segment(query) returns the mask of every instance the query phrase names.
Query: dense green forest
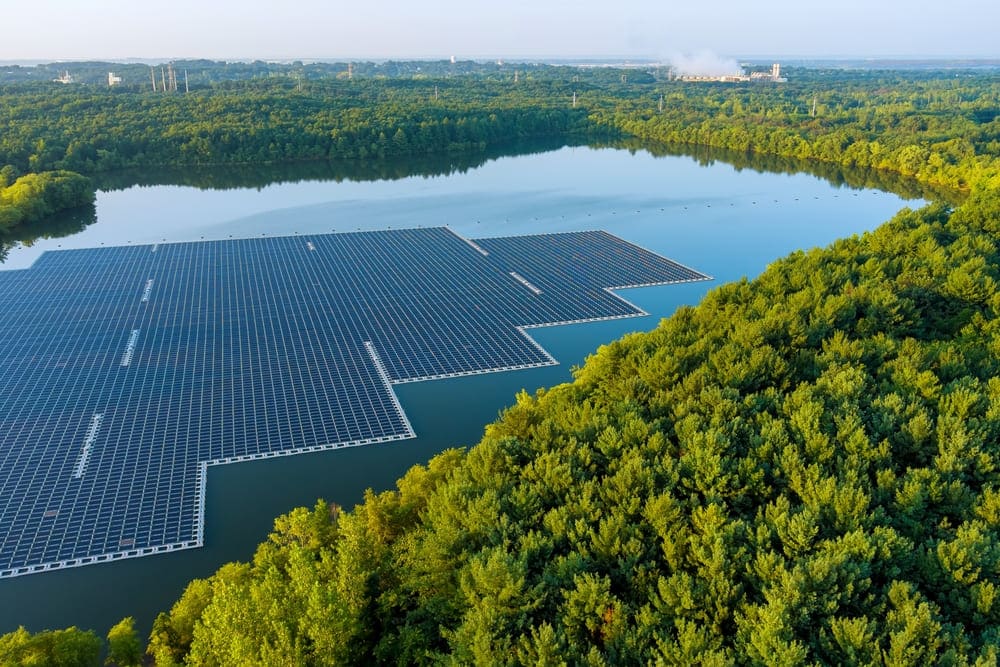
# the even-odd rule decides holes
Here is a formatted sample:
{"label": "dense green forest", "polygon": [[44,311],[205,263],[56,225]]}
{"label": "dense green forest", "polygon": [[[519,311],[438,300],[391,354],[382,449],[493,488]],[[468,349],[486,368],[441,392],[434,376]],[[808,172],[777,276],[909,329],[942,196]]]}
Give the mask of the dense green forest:
{"label": "dense green forest", "polygon": [[4,174],[0,171],[0,232],[8,230],[15,226],[39,222],[59,212],[92,204],[94,200],[94,193],[90,181],[85,177],[77,173],[68,171],[48,171],[40,173],[30,173],[18,178],[8,185]]}
{"label": "dense green forest", "polygon": [[[632,137],[725,149],[735,163],[754,153],[818,166],[829,173],[894,174],[972,194],[958,206],[945,201],[902,213],[875,231],[775,261],[761,277],[718,287],[696,306],[682,309],[654,330],[604,346],[564,386],[524,395],[469,450],[449,450],[407,473],[396,490],[370,494],[353,510],[318,503],[282,516],[250,562],[228,564],[207,579],[193,581],[172,609],[157,617],[147,648],[157,664],[778,664],[993,665],[1000,647],[1000,84],[985,74],[803,71],[787,85],[690,85],[650,75],[639,81],[537,68],[516,83],[498,74],[455,78],[325,79],[285,76],[210,83],[188,95],[22,83],[0,88],[0,158],[8,178],[63,168],[96,175],[114,167],[342,158],[354,160],[484,149],[521,136]],[[96,664],[102,643],[94,633],[73,629],[32,634],[23,630],[0,637],[0,663]],[[140,651],[130,618],[110,630],[107,644],[116,664],[138,664]]]}
{"label": "dense green forest", "polygon": [[469,82],[431,84],[374,80],[332,81],[310,83],[302,88],[291,80],[227,85],[188,95],[93,91],[44,90],[8,96],[13,103],[1,110],[0,160],[23,172],[57,168],[88,172],[129,167],[237,163],[260,163],[310,159],[363,158],[476,149],[525,137],[563,135],[587,129],[586,110],[544,103],[545,91],[527,81],[516,93],[500,94]]}
{"label": "dense green forest", "polygon": [[106,664],[121,667],[132,667],[140,665],[143,658],[142,645],[135,631],[133,618],[128,616],[109,630],[106,644],[91,631],[87,631],[72,627],[64,630],[46,631],[31,634],[23,628],[0,637],[0,663],[6,667],[23,666],[52,667],[90,667],[98,664],[103,649],[106,654]]}
{"label": "dense green forest", "polygon": [[914,81],[884,74],[880,76],[832,76],[825,86],[815,80],[774,86],[717,84],[660,86],[663,102],[653,106],[646,100],[624,100],[612,108],[606,106],[594,112],[590,120],[632,136],[664,142],[715,146],[736,150],[891,171],[929,183],[964,191],[981,181],[1000,185],[1000,86],[994,77],[942,78]]}

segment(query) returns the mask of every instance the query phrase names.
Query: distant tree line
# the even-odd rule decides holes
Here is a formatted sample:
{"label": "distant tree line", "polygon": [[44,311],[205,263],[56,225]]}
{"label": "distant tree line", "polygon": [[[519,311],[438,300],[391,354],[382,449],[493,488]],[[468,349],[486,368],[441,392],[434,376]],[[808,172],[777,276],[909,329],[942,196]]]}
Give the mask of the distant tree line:
{"label": "distant tree line", "polygon": [[[204,88],[225,82],[236,83],[264,79],[285,79],[300,83],[333,79],[398,79],[411,80],[456,78],[511,82],[538,79],[574,79],[597,83],[619,83],[623,75],[636,83],[647,83],[654,80],[655,72],[609,67],[581,68],[570,65],[557,66],[537,63],[459,60],[453,63],[448,61],[348,61],[332,62],[310,61],[276,62],[272,61],[224,62],[201,59],[183,59],[170,62],[177,77],[177,92]],[[39,89],[53,89],[63,85],[54,81],[67,72],[74,80],[67,88],[108,88],[108,73],[113,72],[123,80],[114,86],[113,91],[152,91],[154,79],[158,90],[162,90],[168,62],[140,63],[120,63],[96,61],[49,62],[31,66],[13,65],[0,67],[0,84],[33,84]]]}

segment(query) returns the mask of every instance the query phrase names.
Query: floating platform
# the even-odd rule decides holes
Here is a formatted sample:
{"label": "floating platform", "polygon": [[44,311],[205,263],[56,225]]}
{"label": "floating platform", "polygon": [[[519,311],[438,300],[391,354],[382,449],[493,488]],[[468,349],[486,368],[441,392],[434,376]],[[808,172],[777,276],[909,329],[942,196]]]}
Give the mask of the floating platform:
{"label": "floating platform", "polygon": [[549,365],[557,362],[526,333],[526,328],[643,315],[643,311],[610,291],[617,288],[707,280],[705,275],[600,231],[468,240],[442,228],[129,246],[47,252],[29,270],[0,272],[0,560],[0,578],[201,546],[207,466],[407,439],[415,435],[393,391],[393,384]]}

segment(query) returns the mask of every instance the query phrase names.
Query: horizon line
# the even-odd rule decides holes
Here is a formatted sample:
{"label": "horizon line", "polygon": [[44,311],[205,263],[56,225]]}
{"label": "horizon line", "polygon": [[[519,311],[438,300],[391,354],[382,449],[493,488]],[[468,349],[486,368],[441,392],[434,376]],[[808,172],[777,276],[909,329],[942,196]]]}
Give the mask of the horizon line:
{"label": "horizon line", "polygon": [[[434,62],[449,61],[452,57],[457,62],[543,63],[558,62],[630,62],[648,64],[669,64],[672,57],[648,55],[604,54],[576,55],[460,55],[419,55],[405,56],[371,55],[291,56],[281,55],[259,56],[200,56],[196,55],[154,56],[94,56],[11,58],[0,57],[0,65],[16,65],[30,63],[35,66],[47,64],[96,62],[120,64],[146,64],[155,62],[188,61],[206,60],[216,62],[261,62],[287,64],[296,62],[309,63],[366,62]],[[979,62],[986,61],[1000,61],[1000,55],[886,54],[882,55],[858,54],[840,54],[818,55],[768,53],[722,55],[737,60],[791,60],[808,62],[825,61],[918,61],[944,62],[965,61]]]}

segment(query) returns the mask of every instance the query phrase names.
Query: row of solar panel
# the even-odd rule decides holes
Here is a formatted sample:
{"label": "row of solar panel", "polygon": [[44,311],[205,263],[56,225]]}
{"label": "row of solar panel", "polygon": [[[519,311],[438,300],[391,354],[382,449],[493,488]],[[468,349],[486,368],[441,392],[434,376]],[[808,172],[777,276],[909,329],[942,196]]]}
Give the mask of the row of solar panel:
{"label": "row of solar panel", "polygon": [[[204,461],[242,459],[346,443],[375,442],[408,437],[413,433],[386,382],[552,363],[552,359],[517,328],[524,325],[636,314],[634,307],[602,290],[619,282],[661,282],[681,276],[676,265],[601,233],[527,239],[489,239],[470,244],[445,229],[435,229],[96,249],[45,254],[31,270],[0,275],[0,331],[17,341],[0,362],[0,486],[0,577],[43,562],[77,563],[78,559],[136,548],[192,545],[200,537]],[[513,270],[539,288],[540,295],[509,275]],[[94,414],[103,414],[98,432],[87,435]]]}

